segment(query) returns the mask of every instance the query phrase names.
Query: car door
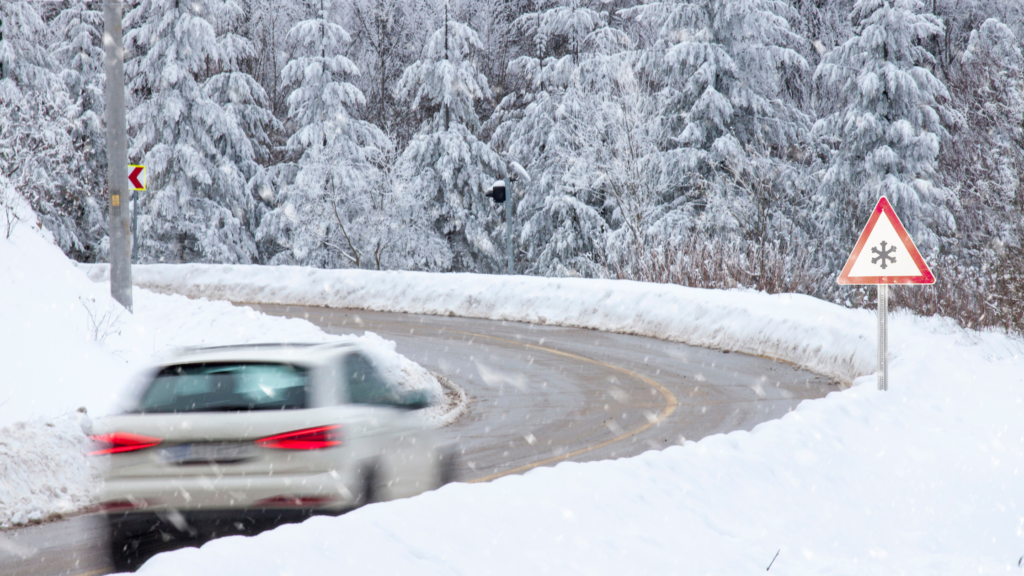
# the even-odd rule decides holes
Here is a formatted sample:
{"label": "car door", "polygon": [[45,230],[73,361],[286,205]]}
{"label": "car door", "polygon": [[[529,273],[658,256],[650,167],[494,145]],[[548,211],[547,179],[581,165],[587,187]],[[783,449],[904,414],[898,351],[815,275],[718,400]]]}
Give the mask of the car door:
{"label": "car door", "polygon": [[344,367],[349,402],[370,407],[381,421],[380,450],[381,472],[387,475],[388,490],[391,496],[402,497],[413,495],[433,487],[425,470],[429,470],[430,446],[423,437],[424,427],[422,417],[418,412],[404,408],[397,386],[385,380],[375,366],[371,356],[358,352],[353,352],[344,358]]}

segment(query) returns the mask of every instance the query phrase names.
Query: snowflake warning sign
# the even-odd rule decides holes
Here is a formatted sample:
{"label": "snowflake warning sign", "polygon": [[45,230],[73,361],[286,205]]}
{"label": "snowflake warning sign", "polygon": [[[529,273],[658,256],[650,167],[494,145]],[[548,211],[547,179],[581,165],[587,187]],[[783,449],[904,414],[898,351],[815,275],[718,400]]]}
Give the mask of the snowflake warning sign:
{"label": "snowflake warning sign", "polygon": [[856,245],[838,279],[838,284],[932,284],[935,280],[934,276],[923,259],[886,198],[882,197],[878,202]]}

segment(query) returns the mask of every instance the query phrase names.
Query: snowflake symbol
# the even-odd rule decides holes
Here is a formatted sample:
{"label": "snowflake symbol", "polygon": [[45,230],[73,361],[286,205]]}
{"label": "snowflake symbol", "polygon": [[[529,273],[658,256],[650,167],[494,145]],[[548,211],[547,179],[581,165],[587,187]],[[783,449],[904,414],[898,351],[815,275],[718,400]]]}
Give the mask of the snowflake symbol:
{"label": "snowflake symbol", "polygon": [[881,261],[880,265],[883,270],[887,268],[887,260],[891,260],[892,264],[896,262],[896,259],[891,254],[895,252],[897,248],[893,246],[886,248],[887,241],[881,241],[880,248],[871,248],[872,252],[877,255],[870,262],[875,265],[880,259]]}

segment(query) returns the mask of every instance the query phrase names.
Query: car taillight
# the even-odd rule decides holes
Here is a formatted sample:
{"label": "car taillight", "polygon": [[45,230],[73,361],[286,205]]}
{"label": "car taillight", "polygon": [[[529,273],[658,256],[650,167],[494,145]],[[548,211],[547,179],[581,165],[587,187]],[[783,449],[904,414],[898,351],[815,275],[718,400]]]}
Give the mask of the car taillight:
{"label": "car taillight", "polygon": [[320,496],[286,496],[282,495],[262,500],[255,503],[254,507],[315,507],[330,504],[336,501],[337,498]]}
{"label": "car taillight", "polygon": [[313,450],[342,445],[342,425],[331,425],[299,430],[262,438],[255,441],[257,445],[265,448],[295,450]]}
{"label": "car taillight", "polygon": [[155,446],[161,443],[162,439],[158,438],[124,432],[116,432],[112,433],[91,436],[92,440],[104,446],[100,449],[88,453],[90,455],[100,455],[127,452],[139,450]]}
{"label": "car taillight", "polygon": [[100,511],[109,512],[121,512],[139,509],[143,509],[155,504],[156,502],[152,500],[132,499],[120,499],[103,502],[98,507]]}

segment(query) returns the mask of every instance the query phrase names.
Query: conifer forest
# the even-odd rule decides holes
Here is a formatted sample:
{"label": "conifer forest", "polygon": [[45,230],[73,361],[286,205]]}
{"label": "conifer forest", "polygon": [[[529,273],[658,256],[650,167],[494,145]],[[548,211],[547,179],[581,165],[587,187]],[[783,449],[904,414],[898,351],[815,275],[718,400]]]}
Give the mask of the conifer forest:
{"label": "conifer forest", "polygon": [[[839,287],[835,281],[879,196],[887,196],[937,278],[935,286],[893,290],[892,307],[948,316],[965,326],[1024,331],[1024,3],[1019,0],[441,0],[128,0],[123,7],[129,163],[147,165],[149,188],[134,201],[136,263],[198,262],[504,274],[507,226],[513,226],[515,274],[596,277],[807,294],[853,307],[872,304],[874,289]],[[26,198],[64,252],[80,262],[108,261],[102,1],[98,0],[1,0],[0,5],[0,204]],[[513,177],[514,221],[486,195],[496,180]]]}

